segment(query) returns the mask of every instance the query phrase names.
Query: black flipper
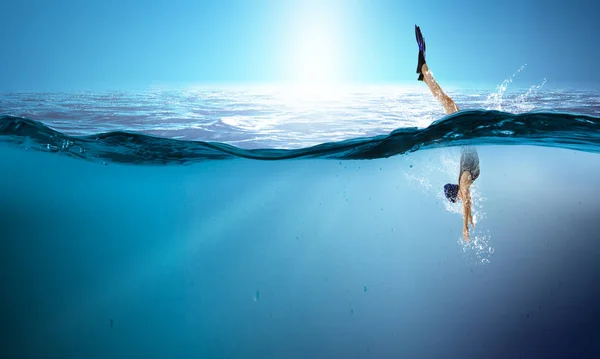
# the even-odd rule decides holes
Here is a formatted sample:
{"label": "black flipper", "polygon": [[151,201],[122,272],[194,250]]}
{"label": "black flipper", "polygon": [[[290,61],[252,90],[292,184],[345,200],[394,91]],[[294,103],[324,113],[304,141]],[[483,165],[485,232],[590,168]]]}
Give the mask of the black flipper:
{"label": "black flipper", "polygon": [[422,66],[426,63],[425,58],[425,54],[426,48],[425,41],[420,30],[419,26],[415,25],[415,28],[416,40],[419,47],[418,62],[417,70],[416,71],[419,75],[418,79],[419,81],[423,81]]}

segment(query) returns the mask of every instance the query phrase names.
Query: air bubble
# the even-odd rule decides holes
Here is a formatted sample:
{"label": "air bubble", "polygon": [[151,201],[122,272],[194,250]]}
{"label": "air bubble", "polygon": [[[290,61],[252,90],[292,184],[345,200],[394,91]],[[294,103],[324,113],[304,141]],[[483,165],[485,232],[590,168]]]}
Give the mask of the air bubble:
{"label": "air bubble", "polygon": [[494,253],[495,251],[495,249],[491,247],[489,247],[489,253]]}
{"label": "air bubble", "polygon": [[62,144],[62,150],[67,150],[74,144],[73,141],[68,140],[64,140]]}
{"label": "air bubble", "polygon": [[50,144],[47,144],[46,147],[47,150],[52,152],[56,152],[58,151],[58,147]]}
{"label": "air bubble", "polygon": [[260,298],[260,291],[258,290],[257,289],[254,295],[253,300],[254,302],[258,302]]}

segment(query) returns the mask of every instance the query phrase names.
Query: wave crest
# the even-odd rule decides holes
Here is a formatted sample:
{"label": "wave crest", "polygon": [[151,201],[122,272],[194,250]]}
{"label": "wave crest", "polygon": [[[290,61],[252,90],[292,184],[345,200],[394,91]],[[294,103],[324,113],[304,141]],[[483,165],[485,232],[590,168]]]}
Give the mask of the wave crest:
{"label": "wave crest", "polygon": [[39,121],[11,116],[0,116],[0,140],[40,151],[54,152],[77,158],[96,161],[101,160],[113,162],[136,164],[185,164],[209,160],[240,158],[260,160],[282,160],[299,158],[368,159],[384,158],[428,148],[467,145],[533,145],[565,148],[594,153],[600,152],[600,117],[546,111],[514,114],[499,111],[467,110],[450,115],[434,122],[426,128],[400,128],[387,135],[357,138],[336,142],[330,142],[298,149],[242,149],[228,144],[216,142],[188,141],[158,137],[139,133],[116,131],[84,136],[71,136],[50,128]]}

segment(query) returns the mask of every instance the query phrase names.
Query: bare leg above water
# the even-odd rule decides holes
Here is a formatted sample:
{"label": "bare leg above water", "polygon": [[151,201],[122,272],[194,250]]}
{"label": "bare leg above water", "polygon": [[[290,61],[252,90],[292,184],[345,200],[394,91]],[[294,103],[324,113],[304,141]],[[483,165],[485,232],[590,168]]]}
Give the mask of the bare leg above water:
{"label": "bare leg above water", "polygon": [[424,81],[428,86],[433,95],[440,101],[443,106],[446,113],[449,114],[459,111],[458,107],[455,103],[450,97],[446,95],[435,80],[432,74],[429,70],[427,64],[423,64],[422,69],[422,73],[424,76]]}
{"label": "bare leg above water", "polygon": [[440,102],[443,106],[446,113],[449,114],[459,111],[459,108],[451,98],[445,94],[434,78],[425,61],[425,52],[426,48],[424,39],[422,35],[419,27],[415,25],[415,30],[417,42],[419,46],[419,57],[417,71],[420,74],[418,80],[426,83],[432,93]]}

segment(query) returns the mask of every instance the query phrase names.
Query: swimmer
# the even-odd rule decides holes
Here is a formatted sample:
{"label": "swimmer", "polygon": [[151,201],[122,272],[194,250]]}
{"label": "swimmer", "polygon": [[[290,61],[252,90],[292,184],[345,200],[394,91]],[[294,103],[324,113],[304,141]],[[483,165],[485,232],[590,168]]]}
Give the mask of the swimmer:
{"label": "swimmer", "polygon": [[[444,193],[447,199],[453,203],[460,199],[463,204],[463,235],[466,241],[469,242],[469,222],[474,229],[474,223],[471,210],[471,202],[470,187],[479,176],[480,172],[478,153],[474,147],[466,147],[461,150],[461,158],[460,162],[458,184],[446,184],[444,187]],[[425,58],[425,53],[426,49],[425,42],[419,27],[415,25],[416,38],[419,49],[417,73],[419,74],[418,80],[426,83],[432,93],[442,104],[446,113],[449,114],[460,111],[458,107],[450,97],[445,94],[435,80],[426,63]]]}

